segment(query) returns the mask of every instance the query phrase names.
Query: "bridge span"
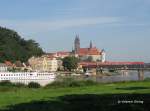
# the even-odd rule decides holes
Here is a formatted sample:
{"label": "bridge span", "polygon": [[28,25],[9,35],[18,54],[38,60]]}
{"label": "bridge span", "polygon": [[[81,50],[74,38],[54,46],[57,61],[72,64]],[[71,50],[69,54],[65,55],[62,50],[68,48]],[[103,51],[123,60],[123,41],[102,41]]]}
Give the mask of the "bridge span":
{"label": "bridge span", "polygon": [[138,76],[139,80],[143,80],[144,78],[144,71],[150,71],[150,63],[138,62],[103,62],[105,63],[99,62],[80,62],[79,65],[83,67],[82,68],[97,69],[103,71],[104,67],[106,69],[113,70],[117,70],[115,71],[120,70],[127,70],[125,71],[130,70],[134,70],[138,72]]}

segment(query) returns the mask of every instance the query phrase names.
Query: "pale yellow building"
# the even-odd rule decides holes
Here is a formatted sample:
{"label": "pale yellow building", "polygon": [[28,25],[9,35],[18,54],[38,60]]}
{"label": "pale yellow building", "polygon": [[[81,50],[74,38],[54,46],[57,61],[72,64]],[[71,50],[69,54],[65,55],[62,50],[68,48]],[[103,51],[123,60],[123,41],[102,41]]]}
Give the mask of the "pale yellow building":
{"label": "pale yellow building", "polygon": [[57,58],[54,58],[46,56],[41,56],[43,57],[33,57],[28,60],[29,63],[33,71],[42,71],[40,72],[44,71],[48,71],[53,72],[57,71],[58,67],[58,60],[55,59]]}

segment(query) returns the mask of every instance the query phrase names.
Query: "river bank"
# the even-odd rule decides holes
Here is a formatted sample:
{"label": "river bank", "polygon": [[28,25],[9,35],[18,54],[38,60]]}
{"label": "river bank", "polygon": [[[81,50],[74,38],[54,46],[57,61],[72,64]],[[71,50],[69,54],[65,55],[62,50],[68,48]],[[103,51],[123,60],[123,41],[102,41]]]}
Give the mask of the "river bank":
{"label": "river bank", "polygon": [[[1,90],[0,91],[0,111],[46,111],[76,111],[78,108],[78,111],[118,111],[120,110],[125,111],[126,109],[139,108],[139,110],[137,111],[142,111],[145,107],[148,109],[144,111],[146,111],[150,110],[146,106],[146,105],[150,103],[149,95],[150,93],[150,81],[131,81],[133,82],[128,82],[108,83],[98,84],[90,86],[70,87],[53,87],[33,89],[31,88],[10,88],[10,90],[5,90],[5,92]],[[132,101],[137,100],[142,103],[125,104],[117,103],[120,101],[124,101],[122,100]],[[0,89],[4,88],[1,85]],[[119,109],[115,108],[119,107]]]}

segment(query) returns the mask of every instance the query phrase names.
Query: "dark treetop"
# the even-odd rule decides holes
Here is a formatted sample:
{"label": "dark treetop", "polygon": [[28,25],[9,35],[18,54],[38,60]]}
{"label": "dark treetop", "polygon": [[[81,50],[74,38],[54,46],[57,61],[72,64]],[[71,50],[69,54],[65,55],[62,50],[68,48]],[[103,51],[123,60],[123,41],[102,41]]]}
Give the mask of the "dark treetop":
{"label": "dark treetop", "polygon": [[5,28],[0,27],[0,62],[4,62],[4,61],[8,60],[12,62],[14,62],[18,60],[23,61],[21,62],[25,62],[32,56],[39,56],[43,54],[43,50],[40,48],[38,43],[37,43],[33,40],[25,40],[19,35],[18,34],[18,33],[12,30]]}

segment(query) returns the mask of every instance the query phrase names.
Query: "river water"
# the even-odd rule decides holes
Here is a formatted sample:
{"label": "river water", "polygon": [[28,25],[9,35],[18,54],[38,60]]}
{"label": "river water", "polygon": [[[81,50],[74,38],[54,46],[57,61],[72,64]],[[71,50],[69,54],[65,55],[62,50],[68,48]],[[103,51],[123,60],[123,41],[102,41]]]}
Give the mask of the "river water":
{"label": "river water", "polygon": [[[100,77],[90,78],[98,82],[105,82],[103,83],[112,82],[127,81],[133,81],[138,80],[138,72],[136,71],[130,71],[125,74],[120,74],[122,73],[110,76],[106,76]],[[150,71],[145,71],[144,74],[144,80],[146,78],[150,78]]]}

